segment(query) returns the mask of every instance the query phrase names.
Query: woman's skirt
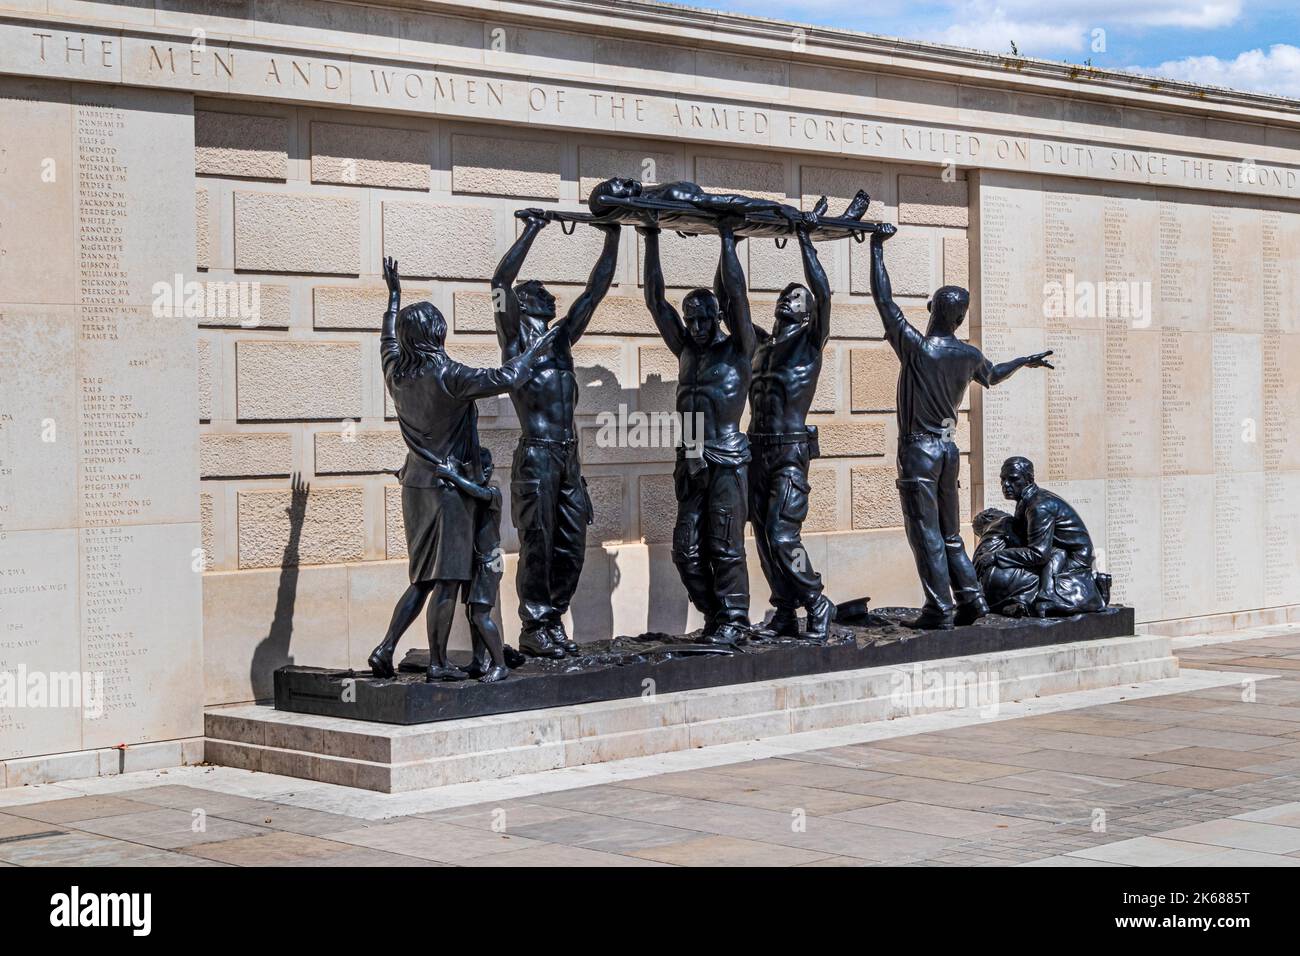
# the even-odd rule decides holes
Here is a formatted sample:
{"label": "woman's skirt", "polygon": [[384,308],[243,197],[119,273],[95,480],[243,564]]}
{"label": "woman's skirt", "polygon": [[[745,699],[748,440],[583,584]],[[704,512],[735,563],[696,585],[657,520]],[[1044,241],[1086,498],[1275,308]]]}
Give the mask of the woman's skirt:
{"label": "woman's skirt", "polygon": [[457,489],[416,487],[402,485],[403,516],[409,557],[409,575],[411,583],[445,580],[471,580],[474,570],[474,515],[472,502]]}

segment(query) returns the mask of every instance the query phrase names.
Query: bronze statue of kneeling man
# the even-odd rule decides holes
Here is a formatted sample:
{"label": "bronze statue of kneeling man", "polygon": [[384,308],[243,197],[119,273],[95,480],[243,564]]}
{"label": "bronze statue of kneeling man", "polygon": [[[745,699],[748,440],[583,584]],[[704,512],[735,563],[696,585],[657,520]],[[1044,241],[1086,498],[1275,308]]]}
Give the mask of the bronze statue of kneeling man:
{"label": "bronze statue of kneeling man", "polygon": [[[450,664],[446,652],[458,594],[475,578],[475,544],[479,497],[466,491],[462,479],[477,485],[486,483],[478,433],[476,399],[506,393],[529,377],[557,334],[555,328],[545,333],[500,368],[471,368],[453,360],[443,348],[448,325],[439,310],[427,301],[400,308],[400,282],[396,260],[384,261],[384,274],[389,290],[389,304],[383,320],[380,343],[383,373],[397,413],[399,427],[408,450],[406,461],[398,475],[402,488],[403,517],[408,548],[410,585],[395,606],[389,629],[367,661],[375,677],[394,677],[393,656],[400,638],[428,602],[429,681],[465,679],[466,672]],[[482,679],[500,679],[503,654],[497,634],[492,667]],[[476,628],[480,639],[493,640],[492,634]]]}
{"label": "bronze statue of kneeling man", "polygon": [[1012,457],[1003,462],[1000,477],[1004,497],[1017,502],[1014,518],[990,508],[977,516],[973,526],[980,539],[974,561],[985,594],[993,610],[1012,616],[1062,616],[1103,610],[1108,602],[1109,578],[1094,571],[1095,551],[1086,525],[1073,507],[1057,495],[1036,485],[1033,464],[1024,457]]}
{"label": "bronze statue of kneeling man", "polygon": [[1002,567],[997,562],[998,556],[1007,550],[1024,547],[1024,541],[1016,530],[1013,516],[997,508],[988,508],[974,516],[972,526],[978,542],[972,557],[974,567],[987,603],[992,612],[1011,617],[1026,617],[1039,589],[1040,577],[1035,571],[1019,566]]}

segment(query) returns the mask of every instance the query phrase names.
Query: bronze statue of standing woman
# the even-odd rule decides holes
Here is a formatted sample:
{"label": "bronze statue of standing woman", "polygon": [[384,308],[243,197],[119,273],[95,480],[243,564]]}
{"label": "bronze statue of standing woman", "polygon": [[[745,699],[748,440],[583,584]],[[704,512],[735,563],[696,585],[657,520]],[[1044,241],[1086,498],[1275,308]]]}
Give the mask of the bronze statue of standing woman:
{"label": "bronze statue of standing woman", "polygon": [[[472,368],[453,360],[444,349],[447,324],[440,311],[426,300],[401,308],[398,263],[390,257],[384,261],[384,275],[389,291],[389,304],[383,319],[380,347],[383,372],[407,449],[406,462],[398,474],[402,489],[403,516],[409,556],[409,586],[396,604],[388,631],[367,661],[376,677],[394,677],[393,655],[400,639],[428,602],[429,663],[426,680],[462,680],[466,673],[448,662],[446,650],[458,595],[476,575],[474,547],[479,500],[462,486],[485,482],[477,423],[476,399],[505,393],[528,378],[557,335],[554,330],[541,335],[500,368]],[[497,631],[477,631],[494,645],[487,648],[493,664],[480,680],[498,680],[505,675],[504,651]]]}

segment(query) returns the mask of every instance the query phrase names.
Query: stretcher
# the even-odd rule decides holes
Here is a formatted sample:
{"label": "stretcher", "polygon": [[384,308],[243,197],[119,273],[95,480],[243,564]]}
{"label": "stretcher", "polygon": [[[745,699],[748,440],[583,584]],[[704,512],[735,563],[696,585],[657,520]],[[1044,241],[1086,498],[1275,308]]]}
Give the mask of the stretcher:
{"label": "stretcher", "polygon": [[[578,223],[654,227],[674,231],[683,236],[716,235],[719,216],[688,203],[643,197],[611,198],[602,200],[606,206],[617,207],[615,211],[599,216],[590,212],[548,209],[539,211],[546,220],[560,223],[565,234],[572,234]],[[747,212],[734,231],[737,236],[775,239],[779,248],[795,233],[795,227],[788,218],[776,211]],[[862,242],[879,227],[877,222],[850,218],[819,216],[809,234],[817,242],[849,238]],[[526,218],[539,210],[517,210],[516,217]]]}

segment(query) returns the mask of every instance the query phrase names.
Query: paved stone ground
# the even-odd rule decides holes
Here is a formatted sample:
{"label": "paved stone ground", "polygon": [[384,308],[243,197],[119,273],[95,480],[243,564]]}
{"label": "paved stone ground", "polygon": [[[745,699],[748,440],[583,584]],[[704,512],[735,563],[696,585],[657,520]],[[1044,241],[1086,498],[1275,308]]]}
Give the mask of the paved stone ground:
{"label": "paved stone ground", "polygon": [[201,766],[0,792],[0,866],[86,865],[541,866],[573,865],[982,866],[1300,866],[1300,624],[1175,641],[1185,674],[1219,681],[1176,693],[1161,690],[1182,680],[1113,690],[1097,705],[1098,691],[1052,698],[1054,712],[992,720],[972,719],[946,729],[909,733],[903,717],[893,737],[756,758],[697,758],[692,769],[624,776],[605,766],[581,768],[546,782],[518,781],[458,787],[460,805],[413,813],[432,797],[364,794],[268,775]]}

